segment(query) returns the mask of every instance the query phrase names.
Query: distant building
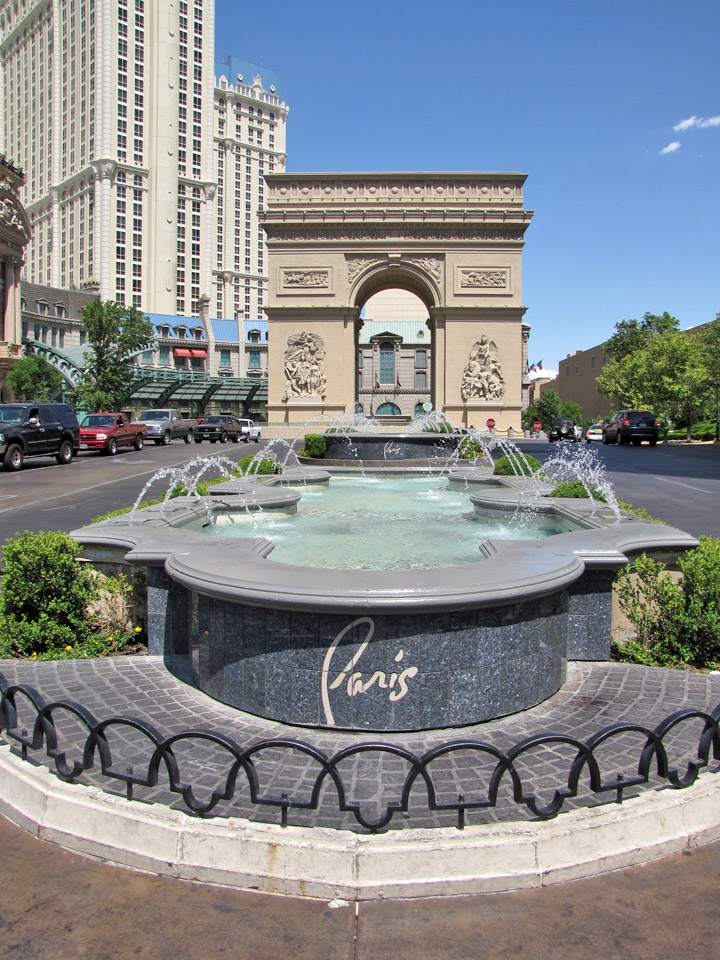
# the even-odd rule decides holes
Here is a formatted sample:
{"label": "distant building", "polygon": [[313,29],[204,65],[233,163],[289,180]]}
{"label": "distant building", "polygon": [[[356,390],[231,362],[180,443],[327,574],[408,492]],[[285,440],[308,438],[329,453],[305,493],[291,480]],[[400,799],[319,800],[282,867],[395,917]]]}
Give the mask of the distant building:
{"label": "distant building", "polygon": [[3,401],[10,398],[6,382],[7,375],[21,355],[22,325],[21,308],[21,273],[25,249],[31,237],[30,225],[19,196],[24,180],[23,172],[4,156],[0,157],[0,397]]}
{"label": "distant building", "polygon": [[23,275],[33,283],[64,290],[96,283],[100,296],[161,314],[198,315],[201,295],[211,296],[218,317],[262,319],[267,280],[264,238],[256,218],[264,202],[264,174],[284,170],[286,108],[275,72],[234,57],[215,62],[214,0],[56,0],[24,0],[0,6],[0,148],[26,170],[27,181],[20,194],[33,229]]}
{"label": "distant building", "polygon": [[556,378],[542,383],[540,387],[540,394],[546,390],[554,390],[563,401],[572,401],[581,405],[584,417],[594,419],[607,417],[615,408],[611,400],[597,391],[596,378],[601,374],[604,366],[611,360],[601,344],[588,349],[569,354],[558,363],[558,373]]}

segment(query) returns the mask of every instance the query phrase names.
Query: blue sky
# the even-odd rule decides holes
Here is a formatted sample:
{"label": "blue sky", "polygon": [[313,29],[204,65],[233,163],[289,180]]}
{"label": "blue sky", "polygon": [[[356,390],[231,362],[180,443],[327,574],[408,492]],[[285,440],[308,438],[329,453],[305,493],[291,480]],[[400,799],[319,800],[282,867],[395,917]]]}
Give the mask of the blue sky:
{"label": "blue sky", "polygon": [[553,369],[568,352],[593,346],[610,336],[617,321],[666,310],[678,317],[683,328],[712,320],[720,309],[720,2],[711,0],[541,0],[365,0],[361,3],[321,0],[285,0],[256,4],[216,0],[216,56],[234,54],[276,69],[288,107],[288,170],[492,170],[526,172],[526,206],[535,211],[524,251],[523,299],[531,326],[530,359]]}

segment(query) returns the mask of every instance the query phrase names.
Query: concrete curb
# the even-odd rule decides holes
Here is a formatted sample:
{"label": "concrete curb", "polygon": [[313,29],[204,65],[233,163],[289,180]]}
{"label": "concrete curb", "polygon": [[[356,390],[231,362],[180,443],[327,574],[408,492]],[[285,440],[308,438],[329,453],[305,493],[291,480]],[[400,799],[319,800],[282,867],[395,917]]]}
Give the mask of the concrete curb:
{"label": "concrete curb", "polygon": [[134,802],[102,792],[99,788],[62,783],[47,768],[22,761],[6,746],[0,747],[0,813],[32,834],[67,849],[108,862],[164,876],[278,894],[328,899],[365,900],[462,895],[513,891],[595,876],[654,860],[686,848],[720,839],[720,778],[708,773],[688,790],[666,789],[648,792],[619,805],[571,811],[552,821],[491,824],[464,829],[406,830],[371,836],[324,828],[282,827],[232,818],[201,820],[163,806]]}

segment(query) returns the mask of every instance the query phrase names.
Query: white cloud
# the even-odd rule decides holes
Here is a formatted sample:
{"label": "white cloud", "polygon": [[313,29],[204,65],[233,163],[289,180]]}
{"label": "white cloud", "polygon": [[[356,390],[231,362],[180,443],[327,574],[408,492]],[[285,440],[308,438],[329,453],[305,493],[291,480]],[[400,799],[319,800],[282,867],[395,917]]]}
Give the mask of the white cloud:
{"label": "white cloud", "polygon": [[661,155],[666,154],[672,153],[676,151],[681,148],[681,143],[677,141],[673,141],[663,148],[660,152]]}
{"label": "white cloud", "polygon": [[683,132],[693,127],[703,129],[716,126],[720,126],[720,115],[707,118],[698,117],[694,115],[681,121],[672,128],[677,132]]}
{"label": "white cloud", "polygon": [[698,119],[695,115],[691,117],[681,121],[672,128],[677,132],[682,132],[694,126],[698,123]]}

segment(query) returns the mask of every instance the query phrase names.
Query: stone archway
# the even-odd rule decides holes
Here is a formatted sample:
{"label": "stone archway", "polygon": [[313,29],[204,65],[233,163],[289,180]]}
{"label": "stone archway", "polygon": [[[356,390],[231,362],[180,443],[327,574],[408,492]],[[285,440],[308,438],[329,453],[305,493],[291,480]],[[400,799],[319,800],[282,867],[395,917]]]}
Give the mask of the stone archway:
{"label": "stone archway", "polygon": [[362,303],[373,293],[393,286],[412,291],[427,305],[433,340],[432,375],[434,404],[457,425],[482,425],[491,416],[501,431],[520,428],[520,411],[527,402],[527,335],[521,293],[521,259],[524,235],[533,213],[523,208],[523,173],[303,173],[267,175],[269,193],[263,218],[269,254],[269,373],[268,420],[300,424],[319,412],[334,415],[354,410],[358,401],[356,373],[357,341]]}

